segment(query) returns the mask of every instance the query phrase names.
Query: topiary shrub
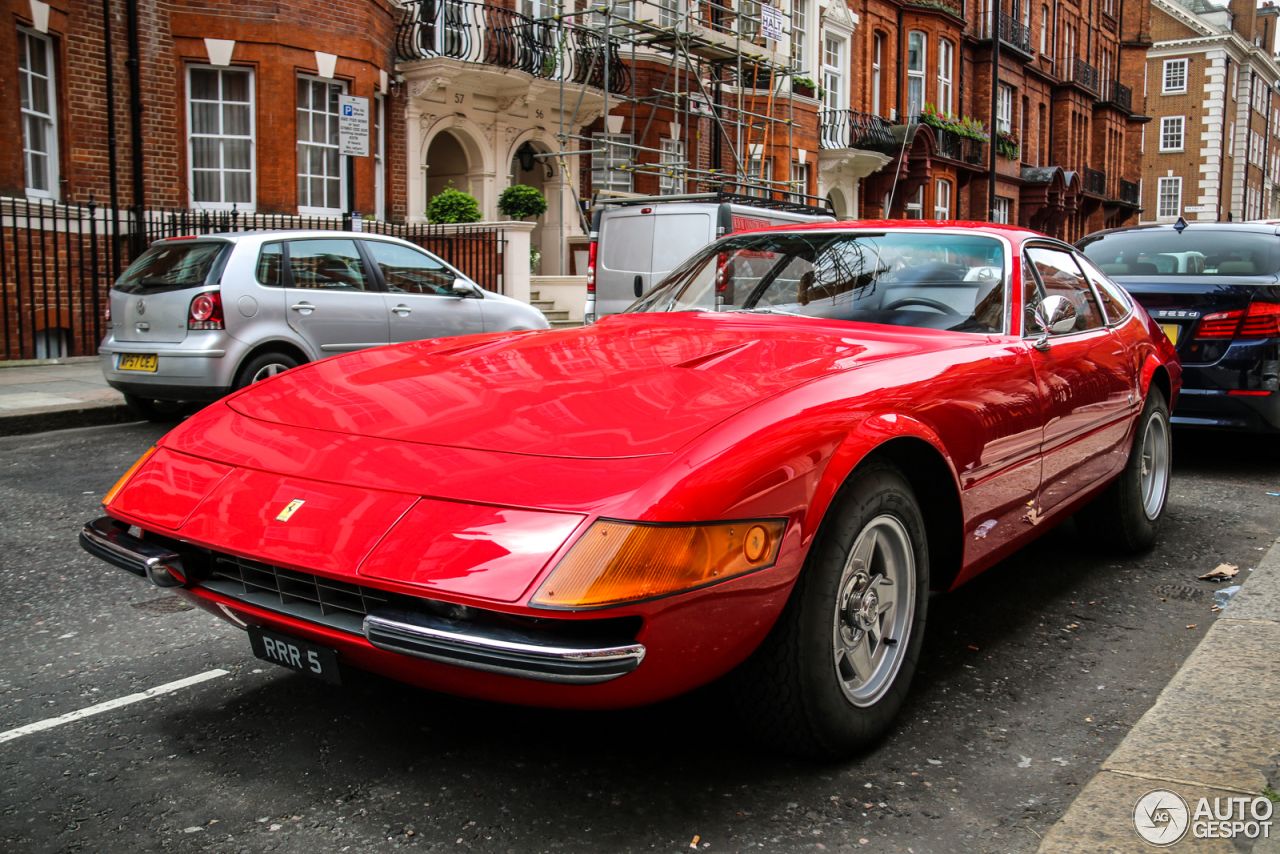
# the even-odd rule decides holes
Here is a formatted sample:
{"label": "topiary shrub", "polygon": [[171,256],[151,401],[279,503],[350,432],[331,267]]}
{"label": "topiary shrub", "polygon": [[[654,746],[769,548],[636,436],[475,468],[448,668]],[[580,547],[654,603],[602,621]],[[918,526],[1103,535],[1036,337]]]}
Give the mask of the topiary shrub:
{"label": "topiary shrub", "polygon": [[426,214],[430,223],[468,223],[481,221],[482,217],[477,200],[474,196],[450,186],[444,189],[430,200]]}
{"label": "topiary shrub", "polygon": [[503,190],[498,199],[498,208],[501,213],[513,219],[519,220],[528,217],[536,217],[541,215],[546,211],[548,206],[544,194],[535,187],[521,184],[514,184]]}

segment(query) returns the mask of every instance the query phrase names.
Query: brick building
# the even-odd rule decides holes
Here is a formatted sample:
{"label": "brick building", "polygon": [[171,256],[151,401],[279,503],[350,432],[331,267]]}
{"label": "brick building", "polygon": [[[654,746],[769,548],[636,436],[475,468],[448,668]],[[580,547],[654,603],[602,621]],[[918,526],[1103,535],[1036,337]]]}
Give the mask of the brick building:
{"label": "brick building", "polygon": [[1280,42],[1280,9],[1269,5],[1258,8],[1253,0],[1236,0],[1226,8],[1200,0],[1152,0],[1152,46],[1147,59],[1148,105],[1153,120],[1144,162],[1143,221],[1208,220],[1253,219],[1280,215],[1280,200],[1275,183],[1280,170],[1280,69],[1275,58]]}

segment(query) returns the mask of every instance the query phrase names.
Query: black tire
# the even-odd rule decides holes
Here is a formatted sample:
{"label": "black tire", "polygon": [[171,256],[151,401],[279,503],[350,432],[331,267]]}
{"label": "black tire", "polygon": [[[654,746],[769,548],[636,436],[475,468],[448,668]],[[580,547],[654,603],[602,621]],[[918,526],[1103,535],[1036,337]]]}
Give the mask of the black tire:
{"label": "black tire", "polygon": [[[928,554],[924,521],[912,489],[899,470],[886,462],[872,461],[855,472],[829,510],[782,616],[759,650],[733,676],[730,684],[746,725],[760,737],[784,752],[828,760],[842,759],[876,742],[889,728],[905,698],[916,667],[925,625],[929,581]],[[897,656],[896,670],[886,675],[881,694],[857,704],[847,692],[849,684],[841,672],[836,650],[851,614],[838,606],[848,585],[847,571],[853,567],[852,551],[865,531],[882,531],[886,525],[906,534],[907,543],[899,543],[899,552],[911,554],[912,593],[901,598],[910,610],[909,628],[885,650]],[[872,576],[862,593],[850,598],[867,602],[866,590],[875,587],[876,551],[865,564]]]}
{"label": "black tire", "polygon": [[299,360],[295,357],[286,353],[275,351],[269,351],[258,355],[251,359],[243,365],[237,375],[234,387],[235,391],[243,388],[258,380],[295,367],[300,364]]}
{"label": "black tire", "polygon": [[[1160,389],[1152,385],[1135,428],[1128,459],[1122,473],[1100,495],[1079,513],[1077,521],[1090,538],[1098,540],[1110,549],[1124,553],[1136,553],[1150,548],[1154,543],[1162,521],[1167,500],[1172,456],[1168,406]],[[1163,483],[1157,485],[1157,494],[1147,493],[1148,481],[1143,469],[1162,473]]]}
{"label": "black tire", "polygon": [[182,401],[160,400],[144,397],[128,393],[123,393],[124,399],[127,407],[137,416],[148,421],[161,424],[176,423],[192,411],[192,404]]}

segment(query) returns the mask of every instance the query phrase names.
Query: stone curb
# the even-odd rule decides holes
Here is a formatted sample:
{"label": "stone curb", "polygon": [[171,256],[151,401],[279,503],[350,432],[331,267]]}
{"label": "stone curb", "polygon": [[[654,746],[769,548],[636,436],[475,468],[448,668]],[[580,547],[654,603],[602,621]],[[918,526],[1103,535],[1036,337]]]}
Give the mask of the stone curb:
{"label": "stone curb", "polygon": [[34,411],[22,411],[0,415],[0,436],[12,436],[56,430],[130,422],[140,420],[122,403],[106,403],[94,405],[78,405]]}
{"label": "stone curb", "polygon": [[[1148,852],[1161,849],[1142,840],[1134,827],[1134,809],[1140,797],[1158,788],[1179,794],[1193,811],[1200,797],[1258,797],[1266,786],[1280,790],[1280,539],[1263,557],[1236,595],[1163,691],[1071,804],[1064,816],[1049,829],[1038,850],[1044,854],[1063,852]],[[1280,808],[1277,804],[1270,839],[1229,841],[1193,838],[1191,831],[1167,851],[1252,851],[1280,853]]]}

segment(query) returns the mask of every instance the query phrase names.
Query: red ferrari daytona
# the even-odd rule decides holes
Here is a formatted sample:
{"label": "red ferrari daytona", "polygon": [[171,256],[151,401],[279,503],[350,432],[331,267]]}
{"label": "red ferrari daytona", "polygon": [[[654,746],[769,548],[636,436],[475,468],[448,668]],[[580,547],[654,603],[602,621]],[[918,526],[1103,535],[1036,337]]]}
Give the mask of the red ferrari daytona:
{"label": "red ferrari daytona", "polygon": [[170,589],[246,631],[257,656],[335,683],[347,667],[365,669],[436,690],[512,703],[596,709],[652,703],[728,675],[754,725],[785,749],[824,756],[847,755],[886,731],[906,692],[921,648],[929,590],[953,589],[1076,511],[1089,514],[1089,530],[1130,551],[1151,545],[1163,514],[1171,469],[1169,415],[1182,375],[1172,345],[1139,305],[1072,247],[1023,229],[968,223],[855,222],[765,230],[726,237],[693,256],[628,311],[586,328],[429,340],[347,354],[284,372],[213,404],[162,438],[106,494],[105,516],[85,524],[79,542],[94,555]]}

